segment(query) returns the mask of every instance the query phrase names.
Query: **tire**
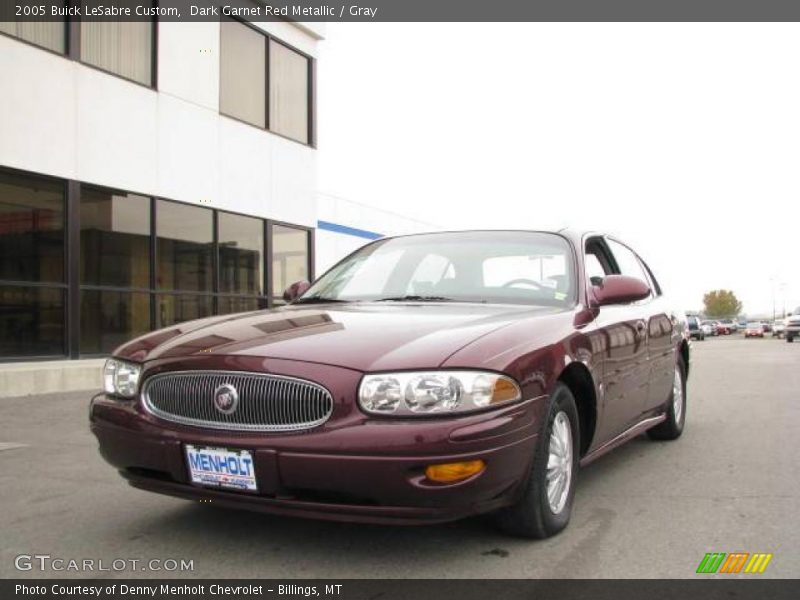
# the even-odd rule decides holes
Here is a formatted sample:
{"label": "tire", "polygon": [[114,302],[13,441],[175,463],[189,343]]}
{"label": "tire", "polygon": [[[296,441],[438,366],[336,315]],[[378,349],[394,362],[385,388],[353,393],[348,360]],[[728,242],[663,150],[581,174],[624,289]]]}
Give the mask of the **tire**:
{"label": "tire", "polygon": [[[674,440],[680,437],[684,428],[686,416],[686,368],[682,357],[679,356],[676,362],[675,373],[675,378],[671,392],[667,403],[666,420],[647,431],[648,436],[654,440]],[[676,402],[676,391],[680,390],[681,397],[679,402]]]}
{"label": "tire", "polygon": [[[565,528],[569,522],[574,498],[576,476],[578,471],[580,443],[579,419],[574,396],[568,387],[559,382],[550,398],[545,424],[536,444],[536,452],[520,500],[514,505],[496,512],[495,519],[498,527],[507,534],[519,537],[541,539],[553,536]],[[555,495],[556,511],[552,506],[548,497],[547,475],[551,443],[557,453],[559,447],[554,438],[564,439],[563,433],[565,427],[569,434],[571,450],[565,491]],[[553,436],[554,429],[562,432],[561,436]]]}
{"label": "tire", "polygon": [[787,333],[785,337],[786,337],[786,340],[788,343],[792,343],[794,339],[794,338],[793,334],[789,333]]}

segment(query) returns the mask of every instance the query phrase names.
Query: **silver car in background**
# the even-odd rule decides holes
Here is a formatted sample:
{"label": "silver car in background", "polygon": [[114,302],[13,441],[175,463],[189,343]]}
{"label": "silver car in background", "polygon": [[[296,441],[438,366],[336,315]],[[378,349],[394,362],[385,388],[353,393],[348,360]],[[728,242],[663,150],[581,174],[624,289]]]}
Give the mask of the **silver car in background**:
{"label": "silver car in background", "polygon": [[795,337],[800,336],[800,307],[798,307],[786,317],[785,322],[784,335],[787,342],[792,343]]}

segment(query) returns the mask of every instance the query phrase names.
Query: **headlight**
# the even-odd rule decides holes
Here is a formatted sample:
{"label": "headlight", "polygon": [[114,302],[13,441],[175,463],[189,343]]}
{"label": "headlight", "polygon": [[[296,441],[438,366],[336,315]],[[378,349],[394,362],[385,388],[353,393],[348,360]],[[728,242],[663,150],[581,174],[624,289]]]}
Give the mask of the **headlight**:
{"label": "headlight", "polygon": [[107,360],[104,366],[103,378],[104,380],[104,389],[106,393],[121,396],[127,398],[131,398],[136,395],[141,371],[141,366],[111,358]]}
{"label": "headlight", "polygon": [[470,371],[426,371],[416,372],[369,374],[362,379],[359,390],[359,404],[365,411],[374,414],[406,416],[468,412],[506,404],[521,399],[521,391],[516,382],[509,377],[492,372]]}

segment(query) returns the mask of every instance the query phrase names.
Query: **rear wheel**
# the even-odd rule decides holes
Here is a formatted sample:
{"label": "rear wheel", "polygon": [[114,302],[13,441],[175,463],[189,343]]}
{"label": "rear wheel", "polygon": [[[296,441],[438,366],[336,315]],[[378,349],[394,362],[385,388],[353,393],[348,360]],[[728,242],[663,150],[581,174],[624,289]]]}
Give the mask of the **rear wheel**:
{"label": "rear wheel", "polygon": [[793,334],[791,333],[786,333],[785,335],[787,343],[792,343],[794,338]]}
{"label": "rear wheel", "polygon": [[649,438],[656,440],[673,440],[678,438],[682,433],[684,427],[686,414],[686,370],[683,358],[679,356],[676,362],[672,388],[666,413],[666,420],[654,427],[647,431]]}
{"label": "rear wheel", "polygon": [[544,538],[552,536],[566,527],[570,518],[579,459],[579,420],[574,396],[567,386],[559,383],[552,394],[545,424],[537,442],[536,451],[521,499],[517,504],[499,511],[496,515],[496,522],[503,531],[516,536],[532,538]]}

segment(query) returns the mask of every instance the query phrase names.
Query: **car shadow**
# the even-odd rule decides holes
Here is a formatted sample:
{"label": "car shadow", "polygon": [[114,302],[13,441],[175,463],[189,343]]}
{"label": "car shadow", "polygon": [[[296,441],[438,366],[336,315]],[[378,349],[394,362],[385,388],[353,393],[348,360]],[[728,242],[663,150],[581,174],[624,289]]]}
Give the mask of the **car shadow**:
{"label": "car shadow", "polygon": [[[386,565],[402,552],[405,560],[422,563],[433,560],[442,566],[451,561],[457,562],[470,553],[478,559],[501,560],[518,551],[544,553],[551,545],[571,544],[570,530],[593,525],[592,492],[610,472],[618,472],[639,453],[646,453],[650,443],[644,438],[637,438],[581,471],[578,486],[572,526],[559,536],[541,541],[509,537],[496,529],[490,515],[483,515],[450,523],[415,526],[357,524],[277,516],[262,513],[227,509],[211,505],[159,498],[159,502],[173,502],[170,508],[147,514],[121,525],[128,534],[164,549],[200,548],[213,541],[216,553],[249,557],[248,561],[273,566],[282,560],[292,563],[295,559],[321,561],[331,573],[345,565]],[[204,557],[197,562],[201,572],[206,570]]]}

